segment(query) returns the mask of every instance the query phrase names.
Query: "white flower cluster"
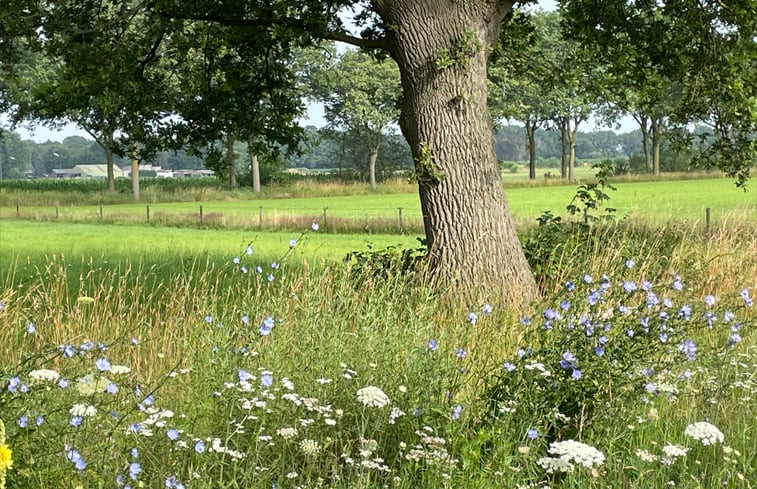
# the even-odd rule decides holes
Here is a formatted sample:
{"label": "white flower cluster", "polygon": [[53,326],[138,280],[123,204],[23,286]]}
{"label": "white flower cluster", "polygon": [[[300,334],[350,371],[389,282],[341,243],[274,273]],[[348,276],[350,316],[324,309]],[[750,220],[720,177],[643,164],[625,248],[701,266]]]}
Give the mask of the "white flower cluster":
{"label": "white flower cluster", "polygon": [[605,457],[603,453],[595,448],[586,444],[572,440],[552,442],[549,447],[548,453],[557,458],[568,463],[572,462],[588,468],[601,465],[605,462]]}
{"label": "white flower cluster", "polygon": [[572,473],[575,467],[570,463],[561,459],[557,458],[547,457],[542,457],[537,460],[537,464],[543,468],[548,474],[559,473]]}
{"label": "white flower cluster", "polygon": [[381,408],[389,404],[390,401],[388,397],[380,388],[373,386],[368,386],[357,390],[357,400],[367,407],[372,407]]}
{"label": "white flower cluster", "polygon": [[36,369],[29,372],[30,379],[37,381],[55,381],[59,379],[59,374],[57,371],[48,369]]}
{"label": "white flower cluster", "polygon": [[69,411],[71,415],[76,416],[87,416],[89,417],[97,415],[97,410],[94,406],[90,405],[80,404],[74,404]]}
{"label": "white flower cluster", "polygon": [[321,450],[321,445],[317,441],[310,439],[305,439],[300,442],[299,446],[302,451],[306,456],[313,457],[317,455]]}
{"label": "white flower cluster", "polygon": [[296,437],[298,433],[297,429],[292,427],[285,427],[277,430],[276,433],[280,436],[285,439],[290,439]]}
{"label": "white flower cluster", "polygon": [[673,459],[685,456],[688,452],[690,448],[683,447],[676,445],[667,445],[662,448],[663,453],[669,458]]}
{"label": "white flower cluster", "polygon": [[687,426],[684,432],[685,435],[699,441],[704,445],[712,445],[722,443],[724,439],[724,435],[717,427],[710,423],[706,422],[697,422]]}

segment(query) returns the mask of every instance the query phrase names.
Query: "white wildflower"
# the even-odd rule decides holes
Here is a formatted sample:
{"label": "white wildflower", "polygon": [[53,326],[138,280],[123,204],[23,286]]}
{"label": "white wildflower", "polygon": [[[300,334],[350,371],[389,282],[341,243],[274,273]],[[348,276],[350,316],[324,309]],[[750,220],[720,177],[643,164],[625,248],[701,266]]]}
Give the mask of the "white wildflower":
{"label": "white wildflower", "polygon": [[684,434],[687,436],[699,441],[704,445],[712,445],[722,443],[724,439],[724,435],[717,427],[710,423],[706,422],[696,422],[686,427]]}
{"label": "white wildflower", "polygon": [[96,416],[97,410],[94,406],[90,405],[80,404],[74,404],[70,410],[70,414],[74,416]]}
{"label": "white wildflower", "polygon": [[296,437],[298,433],[297,429],[292,427],[284,427],[286,428],[281,428],[276,431],[276,433],[280,436],[285,439],[290,439]]}
{"label": "white wildflower", "polygon": [[110,373],[116,375],[127,374],[131,372],[131,368],[127,366],[119,365],[111,365],[110,370],[109,368]]}
{"label": "white wildflower", "polygon": [[674,459],[685,456],[689,450],[689,448],[683,447],[676,445],[667,445],[662,448],[663,453],[669,458],[674,460]]}
{"label": "white wildflower", "polygon": [[311,456],[312,457],[317,455],[321,450],[321,445],[317,441],[310,439],[305,439],[300,442],[299,446],[303,453],[307,456]]}
{"label": "white wildflower", "polygon": [[390,401],[387,395],[380,389],[374,386],[367,386],[357,391],[357,400],[368,407],[374,407],[381,408],[387,405]]}
{"label": "white wildflower", "polygon": [[57,371],[49,369],[36,369],[29,372],[29,378],[36,381],[49,381],[54,382],[59,378],[59,374]]}
{"label": "white wildflower", "polygon": [[605,457],[602,452],[591,446],[572,440],[552,442],[549,447],[548,452],[552,455],[557,457],[566,462],[574,462],[588,468],[601,465],[605,462]]}
{"label": "white wildflower", "polygon": [[652,454],[648,451],[643,449],[638,449],[635,453],[638,458],[645,462],[655,462],[659,459],[658,458],[657,456]]}
{"label": "white wildflower", "polygon": [[552,474],[556,472],[559,473],[569,473],[573,472],[574,468],[572,464],[567,461],[557,458],[547,457],[543,457],[537,460],[537,464],[543,468],[547,473]]}

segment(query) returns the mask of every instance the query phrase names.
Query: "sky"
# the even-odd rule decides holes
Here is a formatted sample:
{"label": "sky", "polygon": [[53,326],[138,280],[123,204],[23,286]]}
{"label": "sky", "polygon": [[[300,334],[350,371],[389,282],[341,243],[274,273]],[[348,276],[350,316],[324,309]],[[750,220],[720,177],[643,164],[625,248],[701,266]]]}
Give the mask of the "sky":
{"label": "sky", "polygon": [[[19,127],[15,130],[24,139],[31,139],[37,142],[60,141],[70,136],[81,136],[87,139],[91,139],[90,135],[73,124],[69,124],[53,129],[42,126],[32,127]],[[322,104],[314,103],[307,106],[306,116],[300,120],[300,125],[312,125],[318,127],[324,126],[327,122],[324,117],[324,109]],[[580,131],[589,131],[613,129],[622,132],[628,132],[637,129],[637,125],[630,116],[619,120],[620,126],[619,130],[598,124],[595,120],[590,120],[581,127]],[[551,11],[557,8],[555,0],[539,0],[532,8],[547,11]],[[6,121],[0,118],[0,124],[7,128]]]}

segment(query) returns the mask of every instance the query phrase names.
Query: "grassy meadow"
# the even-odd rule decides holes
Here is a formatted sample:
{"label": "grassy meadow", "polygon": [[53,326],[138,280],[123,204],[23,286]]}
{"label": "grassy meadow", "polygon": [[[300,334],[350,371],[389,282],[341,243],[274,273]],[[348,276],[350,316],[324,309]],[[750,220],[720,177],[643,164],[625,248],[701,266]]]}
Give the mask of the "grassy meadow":
{"label": "grassy meadow", "polygon": [[[106,222],[147,222],[147,203],[150,207],[150,223],[157,225],[180,225],[218,227],[257,228],[270,229],[302,229],[317,220],[327,232],[395,233],[399,231],[399,208],[402,208],[402,231],[422,234],[421,212],[417,192],[407,188],[407,193],[385,193],[381,188],[376,193],[328,196],[256,199],[236,191],[228,195],[229,200],[202,200],[187,202],[150,202],[150,195],[141,203],[104,204],[101,219]],[[672,219],[703,223],[706,208],[710,208],[714,220],[728,216],[748,222],[757,220],[757,193],[752,182],[747,184],[747,191],[737,188],[730,179],[712,178],[674,181],[622,182],[615,184],[617,191],[608,191],[611,197],[610,206],[616,209],[616,216],[660,224]],[[560,216],[575,193],[575,185],[547,185],[536,187],[517,187],[507,189],[507,197],[513,216],[522,224],[533,223],[536,217],[547,211]],[[19,209],[9,202],[0,208],[0,218],[20,217],[25,219],[87,222],[100,220],[100,205],[60,205],[57,209],[50,205],[28,205],[19,197]],[[220,197],[214,194],[204,197]],[[349,191],[344,188],[337,193]]]}
{"label": "grassy meadow", "polygon": [[[522,242],[544,292],[541,301],[514,312],[486,302],[468,304],[444,290],[426,285],[422,273],[385,262],[342,263],[343,254],[367,245],[415,247],[415,235],[343,235],[311,230],[309,221],[295,231],[269,232],[241,229],[201,229],[106,223],[0,220],[0,343],[4,347],[0,378],[0,482],[8,488],[146,487],[151,488],[663,488],[753,488],[757,479],[757,343],[755,339],[757,280],[757,227],[740,216],[755,212],[753,192],[733,191],[729,181],[694,181],[678,195],[663,187],[621,185],[609,204],[620,209],[625,198],[631,220],[585,226],[523,227]],[[539,215],[547,202],[567,204],[559,186],[517,197],[517,188],[508,193],[513,208]],[[729,220],[715,218],[709,232],[647,213],[654,206],[680,217],[699,219],[702,207],[719,207],[728,207]],[[401,195],[344,197],[351,205],[399,207]],[[327,205],[336,212],[336,199],[297,202],[298,211]],[[258,201],[229,201],[228,213],[239,212]]]}

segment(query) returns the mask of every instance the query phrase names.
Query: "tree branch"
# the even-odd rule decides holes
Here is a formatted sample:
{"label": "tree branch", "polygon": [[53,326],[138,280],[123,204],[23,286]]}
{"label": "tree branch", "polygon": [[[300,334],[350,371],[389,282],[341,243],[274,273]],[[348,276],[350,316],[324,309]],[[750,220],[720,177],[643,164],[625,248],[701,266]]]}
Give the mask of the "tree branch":
{"label": "tree branch", "polygon": [[341,31],[328,31],[319,37],[321,37],[326,40],[338,41],[364,48],[371,48],[389,50],[389,45],[388,40],[384,37],[373,39],[368,39],[356,37]]}

